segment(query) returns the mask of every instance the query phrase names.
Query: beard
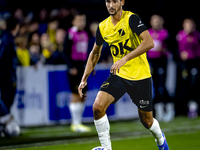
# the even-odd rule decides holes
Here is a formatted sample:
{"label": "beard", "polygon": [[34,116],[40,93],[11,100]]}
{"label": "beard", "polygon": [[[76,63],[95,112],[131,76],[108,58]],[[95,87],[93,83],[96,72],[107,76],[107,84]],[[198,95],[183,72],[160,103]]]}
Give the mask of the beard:
{"label": "beard", "polygon": [[108,10],[109,14],[113,16],[114,16],[120,11],[120,7],[116,9],[114,9],[112,8]]}

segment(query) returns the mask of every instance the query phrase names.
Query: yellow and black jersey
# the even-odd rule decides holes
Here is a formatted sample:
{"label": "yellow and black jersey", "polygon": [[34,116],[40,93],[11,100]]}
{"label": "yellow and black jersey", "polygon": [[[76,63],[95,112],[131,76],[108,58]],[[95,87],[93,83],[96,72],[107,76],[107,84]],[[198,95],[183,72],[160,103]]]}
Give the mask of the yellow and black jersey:
{"label": "yellow and black jersey", "polygon": [[[143,22],[141,20],[139,16],[129,11],[123,11],[123,13],[119,22],[114,26],[111,20],[111,17],[109,17],[100,23],[98,28],[97,31],[96,40],[96,44],[99,46],[106,42],[109,44],[114,63],[121,59],[126,55],[133,51],[139,46],[142,41],[139,37],[140,34],[147,29]],[[123,66],[120,68],[120,72],[116,74],[124,79],[131,80],[140,80],[145,79],[151,77],[150,70],[150,68],[146,57],[146,53],[143,54],[129,61]]]}

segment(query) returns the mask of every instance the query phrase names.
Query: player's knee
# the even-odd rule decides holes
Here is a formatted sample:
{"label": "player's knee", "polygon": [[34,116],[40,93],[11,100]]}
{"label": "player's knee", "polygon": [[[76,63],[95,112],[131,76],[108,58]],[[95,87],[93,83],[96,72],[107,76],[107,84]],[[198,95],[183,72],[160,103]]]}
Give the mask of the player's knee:
{"label": "player's knee", "polygon": [[142,119],[140,120],[144,127],[148,129],[152,126],[153,122],[153,120],[151,119]]}
{"label": "player's knee", "polygon": [[104,108],[100,103],[96,102],[93,104],[93,110],[94,116],[98,116],[100,114],[104,112]]}

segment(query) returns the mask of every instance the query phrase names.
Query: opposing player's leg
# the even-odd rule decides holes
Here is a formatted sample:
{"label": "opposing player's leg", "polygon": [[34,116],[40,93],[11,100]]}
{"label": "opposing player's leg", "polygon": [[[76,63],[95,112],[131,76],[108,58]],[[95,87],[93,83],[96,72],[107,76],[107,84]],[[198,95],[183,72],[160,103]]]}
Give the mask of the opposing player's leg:
{"label": "opposing player's leg", "polygon": [[152,111],[143,111],[139,109],[138,110],[139,116],[141,123],[145,126],[143,127],[147,128],[154,137],[158,146],[159,150],[169,150],[168,146],[164,133],[162,133],[161,129],[157,120],[153,118],[153,114]]}
{"label": "opposing player's leg", "polygon": [[107,149],[109,150],[113,149],[111,148],[110,131],[110,126],[106,113],[106,111],[109,105],[114,102],[115,98],[111,95],[103,91],[99,91],[95,100],[94,104],[93,104],[94,122],[99,138],[100,142],[102,147]]}
{"label": "opposing player's leg", "polygon": [[19,136],[20,132],[20,128],[18,124],[14,121],[14,116],[11,114],[10,109],[13,103],[16,90],[15,84],[9,84],[1,86],[0,93],[1,93],[0,106],[0,131],[1,135],[0,136],[11,136],[9,137],[15,136]]}
{"label": "opposing player's leg", "polygon": [[72,119],[71,126],[71,130],[75,132],[90,132],[91,130],[90,128],[82,124],[82,117],[85,107],[85,103],[84,105],[85,98],[81,98],[78,94],[74,93],[72,93],[71,100],[69,107],[71,115],[71,121]]}
{"label": "opposing player's leg", "polygon": [[[85,98],[80,97],[78,94],[78,87],[81,79],[81,75],[75,75],[75,76],[68,74],[68,76],[70,84],[71,92],[72,92],[71,99],[69,106],[69,108],[71,116],[71,130],[75,132],[90,132],[91,130],[90,128],[82,124],[82,117],[85,107]],[[88,89],[86,87],[83,92],[84,92]]]}

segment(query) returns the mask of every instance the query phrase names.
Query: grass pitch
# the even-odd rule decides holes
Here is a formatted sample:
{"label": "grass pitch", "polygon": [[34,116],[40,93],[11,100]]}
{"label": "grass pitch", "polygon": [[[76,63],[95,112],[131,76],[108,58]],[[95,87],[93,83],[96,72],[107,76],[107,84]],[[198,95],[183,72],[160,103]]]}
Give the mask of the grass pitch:
{"label": "grass pitch", "polygon": [[[85,133],[83,134],[70,132],[69,125],[63,126],[57,126],[34,128],[28,128],[22,129],[22,134],[17,138],[6,139],[0,138],[0,149],[32,150],[36,149],[41,150],[90,150],[95,147],[100,145],[95,128],[93,124],[88,125],[93,128],[91,133]],[[111,124],[111,137],[113,150],[154,150],[158,149],[154,139],[147,130],[143,127],[141,123],[137,120],[138,121],[113,122]],[[199,150],[200,144],[200,118],[194,119],[192,120],[185,117],[178,117],[173,121],[169,123],[160,123],[163,132],[165,133],[170,150]]]}

